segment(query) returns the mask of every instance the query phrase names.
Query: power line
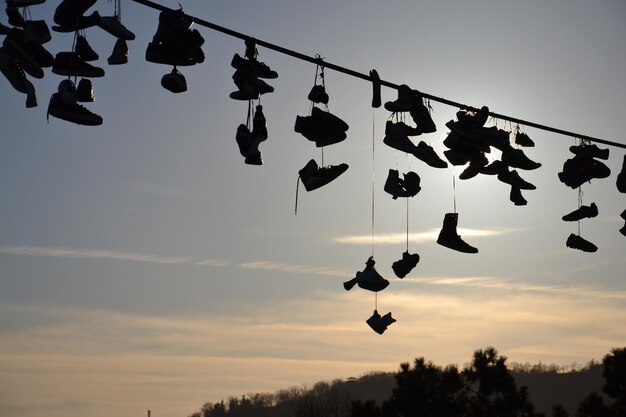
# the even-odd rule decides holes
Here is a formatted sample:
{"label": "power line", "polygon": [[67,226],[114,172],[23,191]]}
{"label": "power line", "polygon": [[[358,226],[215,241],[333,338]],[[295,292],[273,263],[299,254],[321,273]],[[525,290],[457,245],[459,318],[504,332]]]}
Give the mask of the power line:
{"label": "power line", "polygon": [[[317,57],[313,57],[243,34],[196,17],[182,13],[187,17],[199,25],[243,40],[254,40],[256,44],[271,50],[339,72],[370,82],[375,81],[369,74],[365,74],[325,61]],[[616,142],[580,134],[509,116],[492,112],[489,112],[489,116],[514,123],[584,140],[621,148],[626,149],[626,144]],[[479,108],[467,105],[420,91],[419,92],[422,96],[427,99],[454,107],[467,109],[471,111],[478,111]],[[172,11],[172,9],[153,2],[149,0],[131,0],[135,2],[160,11]],[[394,89],[398,89],[400,85],[387,81],[381,79],[379,84]]]}

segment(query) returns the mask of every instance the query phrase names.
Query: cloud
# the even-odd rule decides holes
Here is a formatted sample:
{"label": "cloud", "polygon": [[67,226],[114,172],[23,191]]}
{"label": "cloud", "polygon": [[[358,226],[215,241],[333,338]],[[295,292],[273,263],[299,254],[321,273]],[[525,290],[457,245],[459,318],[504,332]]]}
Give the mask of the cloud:
{"label": "cloud", "polygon": [[[497,236],[518,231],[518,229],[507,229],[503,228],[495,229],[461,229],[457,232],[464,237],[488,237]],[[374,244],[401,244],[406,243],[407,237],[406,233],[385,233],[381,234],[375,234],[374,239]],[[331,240],[337,243],[357,245],[368,245],[372,244],[372,235],[348,235],[335,237]],[[409,241],[415,243],[421,243],[433,241],[437,239],[440,229],[431,229],[430,231],[409,234]]]}
{"label": "cloud", "polygon": [[190,262],[191,258],[182,256],[176,257],[161,256],[139,253],[110,250],[96,250],[74,249],[58,247],[20,246],[0,246],[0,253],[25,256],[52,257],[79,259],[96,259],[117,260],[163,264],[182,264]]}
{"label": "cloud", "polygon": [[303,274],[325,275],[343,277],[349,276],[354,274],[353,270],[338,268],[316,267],[298,264],[278,263],[270,261],[255,261],[253,262],[248,262],[239,264],[240,267],[244,269],[259,270],[273,270],[292,273]]}
{"label": "cloud", "polygon": [[229,265],[229,263],[225,261],[217,259],[209,259],[205,260],[196,262],[196,265],[201,266],[202,266],[223,267]]}

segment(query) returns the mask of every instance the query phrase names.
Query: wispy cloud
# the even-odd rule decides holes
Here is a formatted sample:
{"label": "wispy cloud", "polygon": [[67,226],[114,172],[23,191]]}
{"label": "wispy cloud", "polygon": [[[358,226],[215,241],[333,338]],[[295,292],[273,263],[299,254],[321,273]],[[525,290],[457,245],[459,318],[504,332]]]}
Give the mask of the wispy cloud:
{"label": "wispy cloud", "polygon": [[208,260],[204,260],[196,262],[196,265],[201,266],[222,267],[227,266],[230,264],[229,263],[223,260],[217,259],[206,259]]}
{"label": "wispy cloud", "polygon": [[96,259],[117,260],[152,263],[163,264],[181,264],[190,262],[191,258],[183,256],[174,257],[154,255],[141,253],[127,252],[112,250],[91,250],[56,247],[22,246],[0,246],[0,253],[25,256],[51,257],[81,259]]}
{"label": "wispy cloud", "polygon": [[256,261],[252,262],[248,262],[239,264],[240,267],[244,269],[259,270],[273,270],[301,274],[306,274],[323,275],[345,277],[354,274],[354,271],[344,268],[315,267],[299,264],[278,263],[270,261]]}
{"label": "wispy cloud", "polygon": [[[506,229],[502,228],[496,229],[464,229],[462,228],[457,230],[462,237],[488,237],[497,236],[518,231],[517,229]],[[407,233],[383,233],[374,235],[374,244],[401,244],[406,242],[407,238]],[[347,235],[335,237],[331,240],[337,243],[357,245],[368,245],[372,243],[372,235]],[[438,236],[440,229],[431,229],[431,230],[423,232],[409,234],[409,241],[415,243],[422,243],[436,240]]]}

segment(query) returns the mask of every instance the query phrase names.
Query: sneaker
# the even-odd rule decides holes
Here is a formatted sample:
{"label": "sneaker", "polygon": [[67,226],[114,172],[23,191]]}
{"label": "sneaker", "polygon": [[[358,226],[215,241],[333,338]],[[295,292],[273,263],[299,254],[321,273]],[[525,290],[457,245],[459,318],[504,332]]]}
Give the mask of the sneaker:
{"label": "sneaker", "polygon": [[63,33],[72,33],[78,30],[82,30],[96,26],[100,23],[101,18],[98,11],[94,11],[91,15],[78,17],[73,23],[65,24],[60,24],[52,26],[51,29],[56,32]]}
{"label": "sneaker", "polygon": [[348,281],[344,282],[344,288],[349,291],[355,284],[364,289],[374,292],[378,292],[384,289],[389,285],[389,281],[383,278],[376,270],[374,266],[375,262],[372,257],[369,257],[366,266],[363,270],[356,273],[356,277]]}
{"label": "sneaker", "polygon": [[263,113],[263,109],[261,105],[257,105],[255,111],[253,118],[253,124],[252,135],[255,141],[260,142],[264,141],[268,138],[268,134],[265,117]]}
{"label": "sneaker", "polygon": [[52,67],[54,61],[54,57],[41,43],[32,41],[34,42],[25,42],[24,47],[27,52],[28,52],[41,68],[47,68]]}
{"label": "sneaker", "polygon": [[179,93],[187,91],[187,85],[185,77],[175,68],[168,74],[166,74],[162,77],[161,82],[162,87],[173,93]]}
{"label": "sneaker", "polygon": [[601,161],[598,161],[589,155],[580,154],[564,162],[563,171],[558,173],[558,176],[561,182],[573,189],[577,188],[584,183],[589,181],[595,178],[600,179],[608,177],[612,171]]}
{"label": "sneaker", "polygon": [[76,30],[77,23],[83,18],[86,11],[94,5],[97,0],[62,0],[55,10],[53,18],[54,22],[60,26],[73,27],[73,30]]}
{"label": "sneaker", "polygon": [[616,184],[618,191],[622,193],[626,193],[626,155],[624,155],[623,164],[622,163],[622,168],[619,174],[617,175]]}
{"label": "sneaker", "polygon": [[481,173],[484,168],[488,163],[482,161],[478,159],[473,159],[465,169],[459,174],[459,179],[464,180],[470,179]]}
{"label": "sneaker", "polygon": [[43,78],[44,73],[42,68],[29,51],[27,51],[24,41],[24,30],[14,28],[4,39],[3,46],[7,52],[15,58],[25,72],[35,78],[39,79]]}
{"label": "sneaker", "polygon": [[91,78],[103,77],[105,73],[103,69],[98,67],[93,66],[84,61],[74,52],[58,52],[53,62],[52,72],[59,75],[84,77]]}
{"label": "sneaker", "polygon": [[109,65],[119,65],[128,63],[128,55],[129,51],[126,40],[122,38],[118,38],[114,46],[112,53],[108,58],[107,61]]}
{"label": "sneaker", "polygon": [[417,149],[413,142],[409,139],[403,126],[392,122],[389,119],[386,123],[385,136],[382,142],[393,148],[401,151],[406,153],[413,154]]}
{"label": "sneaker", "polygon": [[98,26],[110,34],[119,39],[122,39],[127,41],[131,41],[135,39],[134,33],[127,29],[120,21],[119,16],[101,16]]}
{"label": "sneaker", "polygon": [[541,167],[541,163],[535,162],[528,158],[521,149],[516,149],[512,148],[502,153],[502,162],[511,167],[516,168],[527,170],[533,170]]}
{"label": "sneaker", "polygon": [[581,205],[579,208],[564,216],[562,218],[563,221],[576,221],[580,220],[584,218],[592,218],[598,216],[598,209],[595,203],[591,203],[590,206]]}
{"label": "sneaker", "polygon": [[394,200],[400,197],[408,197],[408,194],[402,185],[403,181],[400,179],[398,170],[394,169],[389,169],[388,175],[384,187],[384,191],[391,195]]}
{"label": "sneaker", "polygon": [[587,154],[592,157],[604,160],[608,160],[609,156],[609,148],[601,149],[596,144],[588,145],[583,144],[583,145],[572,146],[568,149],[576,155]]}
{"label": "sneaker", "polygon": [[484,167],[483,168],[480,173],[482,174],[489,175],[497,175],[503,173],[505,173],[509,171],[509,167],[501,161],[499,160],[494,160],[494,161]]}
{"label": "sneaker", "polygon": [[520,188],[513,186],[511,187],[510,196],[510,201],[514,203],[517,206],[523,206],[527,204],[527,201],[523,196]]}
{"label": "sneaker", "polygon": [[270,67],[263,63],[256,60],[249,59],[243,58],[236,53],[231,61],[231,66],[236,69],[252,73],[254,73],[257,77],[267,79],[274,79],[278,78],[278,73],[270,69]]}
{"label": "sneaker", "polygon": [[94,102],[95,100],[92,83],[88,78],[82,78],[79,82],[78,86],[76,89],[76,102]]}
{"label": "sneaker", "polygon": [[312,158],[299,172],[299,176],[304,186],[307,191],[312,191],[321,187],[333,181],[347,170],[349,166],[345,163],[337,165],[329,165],[320,168]]}
{"label": "sneaker", "polygon": [[498,180],[502,182],[523,190],[535,190],[536,186],[531,183],[524,180],[519,176],[518,172],[514,170],[509,172],[508,170],[505,172],[503,172],[497,175]]}
{"label": "sneaker", "polygon": [[6,8],[6,12],[8,19],[8,23],[12,26],[20,28],[25,28],[26,24],[24,18],[17,7],[11,6]]}
{"label": "sneaker", "polygon": [[407,251],[402,253],[402,258],[392,264],[392,268],[394,272],[398,278],[404,278],[419,262],[420,258],[418,254],[411,254]]}
{"label": "sneaker", "polygon": [[403,189],[407,192],[408,197],[413,197],[418,194],[421,189],[420,182],[421,180],[418,174],[412,171],[403,174],[404,178],[402,185]]}
{"label": "sneaker", "polygon": [[514,138],[515,143],[523,147],[533,147],[536,145],[535,144],[526,133],[519,131],[517,131],[515,135],[515,140]]}
{"label": "sneaker", "polygon": [[387,111],[394,112],[407,112],[411,110],[415,105],[417,101],[416,93],[408,86],[403,84],[398,87],[398,98],[394,101],[390,101],[386,102],[384,106]]}
{"label": "sneaker", "polygon": [[415,157],[424,162],[428,165],[435,168],[447,168],[448,164],[440,158],[432,147],[424,142],[425,141],[420,141],[417,146],[413,154]]}
{"label": "sneaker", "polygon": [[45,44],[52,39],[50,31],[47,24],[45,20],[27,20],[26,22],[24,40],[26,44],[33,42],[39,43],[41,45]]}
{"label": "sneaker", "polygon": [[166,46],[167,45],[150,42],[147,47],[145,57],[146,61],[154,63],[177,66],[191,66],[196,64],[197,62],[192,50],[186,49],[177,49]]}
{"label": "sneaker", "polygon": [[451,149],[444,151],[444,155],[453,166],[459,166],[467,164],[469,160],[465,154],[456,150],[452,149]]}
{"label": "sneaker", "polygon": [[478,249],[468,244],[457,234],[458,214],[456,213],[447,213],[444,218],[442,230],[440,232],[437,241],[438,244],[463,253],[478,253]]}
{"label": "sneaker", "polygon": [[59,84],[57,91],[61,98],[64,103],[70,104],[74,104],[78,102],[78,96],[77,89],[74,83],[71,79],[63,79]]}
{"label": "sneaker", "polygon": [[314,103],[319,104],[328,104],[329,100],[329,97],[325,90],[325,87],[322,85],[314,85],[309,93],[307,98]]}
{"label": "sneaker", "polygon": [[388,327],[396,321],[391,315],[391,311],[383,316],[381,316],[375,309],[372,316],[366,320],[366,322],[372,330],[381,335],[386,331]]}
{"label": "sneaker", "polygon": [[99,59],[99,55],[95,52],[88,43],[86,38],[82,35],[78,35],[76,41],[75,48],[74,50],[82,60],[88,62],[95,61]]}
{"label": "sneaker", "polygon": [[94,126],[100,125],[103,123],[103,119],[98,115],[89,111],[84,107],[76,103],[72,104],[64,102],[59,93],[54,93],[50,100],[47,114],[57,118],[81,125]]}
{"label": "sneaker", "polygon": [[436,126],[433,120],[427,107],[423,104],[423,100],[421,96],[417,96],[416,101],[412,108],[409,111],[412,118],[415,123],[422,133],[432,133],[436,132]]}
{"label": "sneaker", "polygon": [[28,89],[27,80],[26,76],[22,68],[14,57],[8,53],[4,47],[0,47],[0,71],[7,79],[16,91],[26,94]]}
{"label": "sneaker", "polygon": [[249,165],[262,165],[262,159],[261,154],[258,148],[258,142],[254,141],[252,134],[249,130],[245,124],[239,124],[236,135],[236,139],[241,155],[245,157],[244,162]]}
{"label": "sneaker", "polygon": [[586,252],[595,252],[598,250],[597,246],[578,235],[571,233],[566,242],[566,246],[570,248],[577,249]]}

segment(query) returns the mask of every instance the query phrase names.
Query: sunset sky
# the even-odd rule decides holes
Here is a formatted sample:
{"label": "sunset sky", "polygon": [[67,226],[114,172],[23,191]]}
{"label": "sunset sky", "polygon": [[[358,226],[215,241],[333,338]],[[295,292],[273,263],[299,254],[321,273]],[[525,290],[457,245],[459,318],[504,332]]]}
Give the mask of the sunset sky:
{"label": "sunset sky", "polygon": [[[263,166],[245,165],[235,142],[236,128],[246,120],[247,103],[230,99],[233,53],[244,54],[244,41],[195,25],[204,37],[205,63],[181,69],[190,90],[177,96],[160,87],[160,79],[171,67],[145,62],[145,50],[158,26],[158,11],[124,0],[122,23],[136,34],[126,66],[106,65],[116,39],[96,27],[86,33],[107,76],[93,80],[96,102],[85,105],[105,119],[101,127],[84,127],[46,116],[49,98],[63,78],[46,69],[43,80],[32,79],[40,106],[26,110],[25,97],[0,76],[2,134],[0,158],[0,417],[136,416],[185,417],[209,401],[379,371],[395,371],[401,363],[422,356],[440,365],[468,363],[474,350],[492,345],[513,362],[582,364],[626,343],[626,238],[619,233],[626,197],[614,185],[626,150],[610,147],[611,177],[583,185],[583,204],[597,203],[599,216],[581,221],[581,235],[600,247],[593,255],[565,247],[565,240],[579,229],[560,218],[578,207],[578,192],[562,184],[557,177],[576,139],[525,127],[537,146],[524,152],[543,167],[520,174],[538,188],[523,193],[529,205],[518,207],[509,201],[509,187],[488,175],[459,181],[460,168],[435,169],[382,144],[388,111],[371,107],[371,84],[327,69],[326,80],[330,111],[351,125],[345,141],[324,149],[324,162],[351,166],[338,180],[310,193],[300,186],[297,216],[294,212],[297,173],[312,157],[321,162],[321,151],[294,130],[295,116],[308,114],[316,66],[262,47],[258,57],[279,73],[274,92],[262,97],[270,138],[262,144]],[[493,112],[625,144],[626,71],[626,5],[623,0],[471,1],[231,1],[181,0],[185,12],[248,35],[367,74],[373,68],[386,80],[476,107],[487,105]],[[422,259],[406,279],[395,278],[391,266],[406,248],[407,207],[404,199],[393,200],[383,189],[389,168],[419,173],[422,191],[409,201],[409,249]],[[375,295],[358,287],[347,293],[341,284],[363,268],[373,249],[378,271],[392,283],[378,295],[378,310],[398,319],[382,337],[364,323],[374,309]],[[445,213],[453,211],[455,175],[460,234],[481,252],[473,256],[435,244]],[[459,109],[432,102],[437,133],[419,136],[443,156],[446,124]],[[53,53],[70,50],[73,35],[55,33],[46,47]],[[51,22],[57,0],[31,7],[32,18]],[[372,249],[372,137],[375,143],[375,236]],[[92,9],[111,16],[114,4],[101,0]],[[383,102],[397,99],[396,90],[382,88]],[[160,4],[177,9],[179,1],[161,0]],[[493,119],[500,129],[516,127]]]}

